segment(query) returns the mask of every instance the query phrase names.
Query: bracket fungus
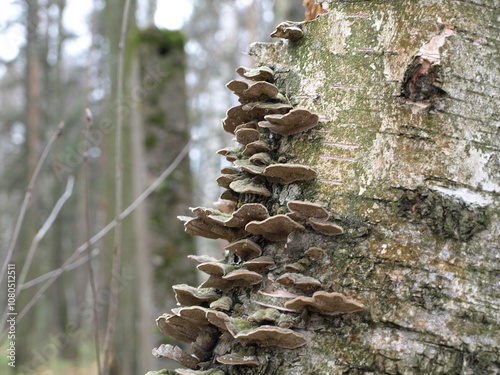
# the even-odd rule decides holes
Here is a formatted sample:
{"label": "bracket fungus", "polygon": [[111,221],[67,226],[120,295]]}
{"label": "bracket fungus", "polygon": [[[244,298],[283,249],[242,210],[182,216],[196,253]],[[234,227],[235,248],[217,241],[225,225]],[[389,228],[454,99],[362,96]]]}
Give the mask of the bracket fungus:
{"label": "bracket fungus", "polygon": [[342,294],[334,292],[330,293],[323,291],[319,291],[314,293],[312,298],[302,296],[296,297],[296,298],[285,303],[285,307],[296,310],[307,310],[324,314],[330,314],[351,313],[361,311],[364,309],[364,305],[356,301],[347,298]]}
{"label": "bracket fungus", "polygon": [[237,255],[243,260],[246,261],[258,257],[262,254],[262,250],[260,246],[254,242],[248,239],[245,239],[232,243],[225,247],[224,249],[232,252]]}
{"label": "bracket fungus", "polygon": [[228,189],[230,184],[230,183],[234,181],[236,177],[235,175],[225,175],[223,174],[216,179],[217,184],[221,187]]}
{"label": "bracket fungus", "polygon": [[271,182],[277,182],[283,184],[288,184],[297,181],[305,181],[314,179],[316,176],[316,172],[311,167],[298,164],[271,164],[264,169],[263,175]]}
{"label": "bracket fungus", "polygon": [[230,189],[238,193],[243,194],[253,194],[267,196],[271,196],[271,193],[264,184],[255,181],[249,178],[238,180],[233,181],[230,185]]}
{"label": "bracket fungus", "polygon": [[263,277],[259,274],[255,272],[245,269],[239,269],[233,271],[222,277],[224,280],[231,281],[243,281],[247,285],[255,285],[259,283],[263,280]]}
{"label": "bracket fungus", "polygon": [[301,29],[297,23],[286,22],[282,22],[277,26],[275,31],[269,35],[274,38],[279,38],[288,39],[294,41],[299,39],[303,37],[303,33]]}
{"label": "bracket fungus", "polygon": [[199,264],[207,262],[218,262],[219,260],[213,257],[208,255],[203,254],[201,255],[188,255],[187,258]]}
{"label": "bracket fungus", "polygon": [[327,210],[318,204],[310,202],[304,201],[291,201],[286,204],[288,208],[291,212],[286,214],[291,218],[299,223],[304,224],[311,218],[322,220],[326,220],[329,218],[329,214]]}
{"label": "bracket fungus", "polygon": [[235,338],[253,344],[264,347],[274,346],[289,349],[294,349],[304,345],[307,341],[304,336],[292,330],[271,326],[264,325],[254,329],[246,331],[242,331],[235,335]]}
{"label": "bracket fungus", "polygon": [[275,263],[272,257],[268,256],[262,256],[250,260],[243,263],[243,264],[248,270],[253,271],[259,273],[265,273],[271,268],[275,266]]}
{"label": "bracket fungus", "polygon": [[227,227],[232,228],[243,228],[249,222],[255,220],[263,220],[269,217],[269,215],[266,207],[259,203],[249,203],[243,205],[229,217],[227,217],[215,214],[212,214],[207,217]]}
{"label": "bracket fungus", "polygon": [[258,130],[250,128],[240,128],[236,130],[235,129],[236,140],[239,144],[246,145],[253,142],[260,140],[260,134]]}
{"label": "bracket fungus", "polygon": [[234,92],[239,98],[240,102],[245,104],[251,102],[264,101],[269,102],[278,101],[281,99],[278,97],[279,93],[278,88],[274,84],[267,82],[263,81],[259,81],[253,84],[249,85],[247,82],[238,80],[232,80],[225,86],[230,90]]}
{"label": "bracket fungus", "polygon": [[273,79],[274,73],[272,69],[266,66],[262,66],[257,68],[252,69],[241,66],[236,69],[236,73],[237,73],[244,78],[249,79],[253,81],[266,81],[270,82],[274,80]]}
{"label": "bracket fungus", "polygon": [[238,160],[234,162],[234,164],[241,168],[244,171],[254,175],[261,175],[263,174],[266,167],[266,165],[260,165],[252,163],[249,159],[244,158]]}
{"label": "bracket fungus", "polygon": [[252,164],[260,166],[266,166],[270,164],[271,162],[271,157],[268,153],[262,152],[260,152],[253,155],[249,158],[249,160]]}
{"label": "bracket fungus", "polygon": [[288,235],[294,231],[299,230],[304,230],[305,228],[301,225],[285,215],[275,215],[263,221],[253,221],[247,224],[245,228],[246,231],[253,234],[260,234],[265,238],[271,241],[282,241],[287,239]]}
{"label": "bracket fungus", "polygon": [[205,327],[202,325],[198,325],[194,324],[183,318],[176,315],[164,314],[157,318],[156,322],[158,327],[161,332],[177,340],[185,342],[190,343],[194,342],[200,333]]}
{"label": "bracket fungus", "polygon": [[242,356],[234,354],[229,354],[219,357],[216,358],[217,362],[218,362],[225,365],[236,366],[240,366],[257,367],[261,364],[260,363],[255,356]]}
{"label": "bracket fungus", "polygon": [[312,247],[305,251],[304,255],[305,255],[310,259],[314,261],[321,259],[325,256],[325,252],[323,249],[316,247]]}
{"label": "bracket fungus", "polygon": [[317,289],[321,287],[321,283],[317,280],[311,277],[293,273],[286,273],[276,279],[276,282],[288,287],[295,287],[307,292],[308,291],[312,291]]}
{"label": "bracket fungus", "polygon": [[233,305],[233,302],[231,298],[227,296],[224,296],[213,302],[209,305],[211,309],[219,310],[223,310],[227,311],[230,310]]}
{"label": "bracket fungus", "polygon": [[265,152],[267,153],[271,151],[269,145],[265,142],[261,140],[253,142],[252,142],[246,145],[244,150],[242,154],[243,156],[250,157],[258,153]]}
{"label": "bracket fungus", "polygon": [[285,114],[277,114],[267,115],[264,117],[266,121],[260,121],[258,126],[269,129],[273,132],[285,136],[291,135],[306,131],[317,125],[319,119],[318,115],[311,112],[305,109],[300,109],[296,108]]}
{"label": "bracket fungus", "polygon": [[185,232],[194,236],[199,236],[212,239],[216,239],[220,238],[228,240],[230,242],[234,241],[245,236],[245,231],[240,228],[232,228],[226,227],[213,220],[208,217],[208,213],[204,213],[199,211],[195,212],[194,210],[200,209],[201,210],[209,210],[202,208],[197,208],[192,210],[199,216],[196,218],[181,216],[177,217],[182,221],[184,221]]}
{"label": "bracket fungus", "polygon": [[273,308],[268,308],[264,309],[259,309],[253,313],[253,314],[248,317],[248,321],[255,324],[270,323],[275,324],[279,319],[281,315],[281,314],[277,309]]}
{"label": "bracket fungus", "polygon": [[223,276],[230,271],[233,267],[227,264],[219,262],[204,262],[206,263],[202,263],[197,266],[198,270],[199,270],[209,275]]}
{"label": "bracket fungus", "polygon": [[314,218],[310,218],[309,221],[314,230],[324,235],[330,236],[334,236],[339,235],[344,233],[343,228],[333,223],[328,222],[320,220]]}
{"label": "bracket fungus", "polygon": [[193,356],[188,354],[181,349],[177,346],[173,346],[168,344],[161,344],[158,348],[154,348],[152,351],[153,357],[160,358],[164,357],[175,361],[182,365],[187,367],[191,369],[196,369],[199,362],[199,359]]}
{"label": "bracket fungus", "polygon": [[224,199],[220,199],[212,204],[221,212],[227,214],[231,213],[234,209],[237,203],[231,200]]}
{"label": "bracket fungus", "polygon": [[175,293],[175,297],[178,303],[183,306],[201,305],[204,301],[209,303],[221,297],[220,295],[216,290],[207,288],[197,288],[184,284],[179,284],[172,287]]}

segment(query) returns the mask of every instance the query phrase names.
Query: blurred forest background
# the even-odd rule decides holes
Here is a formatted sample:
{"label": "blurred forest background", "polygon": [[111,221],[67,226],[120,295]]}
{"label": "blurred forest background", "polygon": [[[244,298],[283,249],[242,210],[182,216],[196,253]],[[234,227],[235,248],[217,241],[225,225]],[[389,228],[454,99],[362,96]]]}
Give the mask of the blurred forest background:
{"label": "blurred forest background", "polygon": [[[304,9],[300,0],[133,0],[128,24],[124,57],[125,74],[122,104],[117,103],[117,65],[120,28],[125,0],[9,0],[2,3],[0,32],[0,263],[15,263],[18,282],[17,312],[21,312],[65,262],[69,265],[16,326],[16,374],[96,374],[97,370],[95,351],[92,298],[89,277],[86,228],[86,206],[89,210],[91,234],[99,239],[92,245],[90,254],[95,276],[100,341],[102,346],[109,302],[113,240],[112,232],[100,238],[101,230],[115,219],[115,134],[117,109],[121,109],[123,117],[123,208],[128,207],[174,160],[191,139],[190,153],[146,200],[123,220],[119,304],[111,364],[112,374],[139,374],[171,366],[167,360],[155,360],[150,350],[169,339],[157,332],[155,318],[175,306],[171,284],[196,283],[195,267],[185,257],[203,248],[203,253],[220,254],[222,246],[216,241],[194,239],[184,233],[183,225],[175,216],[188,214],[190,206],[211,206],[221,193],[214,180],[225,163],[215,152],[231,142],[221,130],[221,121],[227,109],[236,104],[236,98],[223,85],[236,77],[237,66],[253,66],[253,61],[243,53],[252,41],[268,41],[274,25],[284,20],[304,20]],[[49,151],[33,190],[12,258],[8,254],[17,219],[31,177],[44,150]],[[84,165],[86,108],[92,112],[92,125],[88,140],[88,206],[85,197]],[[0,286],[2,325],[2,353],[6,353],[5,333],[7,289],[4,277]],[[51,147],[46,147],[62,121],[65,127]],[[1,373],[8,373],[7,358],[3,354],[0,358]]]}

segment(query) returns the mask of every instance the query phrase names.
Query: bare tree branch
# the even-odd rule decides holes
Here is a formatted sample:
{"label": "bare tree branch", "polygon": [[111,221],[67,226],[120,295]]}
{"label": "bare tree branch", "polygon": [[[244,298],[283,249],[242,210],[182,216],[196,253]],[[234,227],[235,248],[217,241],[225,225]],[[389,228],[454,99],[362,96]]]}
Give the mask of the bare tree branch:
{"label": "bare tree branch", "polygon": [[[50,278],[38,291],[23,309],[17,317],[16,322],[19,323],[22,319],[38,300],[43,296],[46,291],[55,281],[63,273],[68,270],[88,247],[89,243],[87,242],[76,249],[74,253],[70,256],[60,268],[54,271]],[[125,218],[137,208],[175,169],[186,156],[188,153],[192,141],[190,140],[176,158],[148,188],[130,205],[122,212],[119,218],[121,221]],[[93,245],[103,238],[108,232],[114,228],[116,224],[116,220],[113,220],[90,239],[90,245]],[[24,285],[30,284],[30,287],[35,285],[47,279],[45,278],[42,280],[34,283],[34,279]],[[5,329],[0,337],[0,344],[4,341],[7,332]]]}
{"label": "bare tree branch", "polygon": [[121,221],[120,216],[122,209],[122,191],[123,187],[122,168],[122,129],[123,125],[122,120],[123,82],[124,76],[123,72],[124,68],[124,55],[125,41],[131,0],[126,0],[123,13],[120,39],[118,49],[117,90],[117,117],[116,140],[116,151],[115,170],[116,174],[115,201],[115,218],[116,224],[113,251],[113,258],[111,288],[110,302],[106,333],[104,341],[104,358],[102,374],[107,374],[109,356],[112,348],[112,342],[116,320],[117,309],[118,305],[119,271],[121,260]]}
{"label": "bare tree branch", "polygon": [[64,126],[64,122],[61,122],[47,144],[40,157],[31,178],[22,203],[21,208],[9,246],[4,263],[0,272],[0,286],[4,278],[7,267],[12,258],[17,240],[27,209],[32,193],[34,187],[37,181],[38,175],[45,160],[54,143],[61,134]]}
{"label": "bare tree branch", "polygon": [[57,217],[65,202],[69,199],[72,194],[74,183],[74,178],[71,174],[68,179],[65,191],[56,203],[53,208],[50,214],[44,224],[37,233],[34,237],[30,246],[25,262],[21,271],[18,283],[23,284],[27,273],[31,265],[31,263],[38,247],[39,242],[43,239],[45,235],[52,225]]}
{"label": "bare tree branch", "polygon": [[[37,285],[42,282],[50,278],[58,272],[59,272],[61,268],[58,268],[38,277],[27,282],[23,284],[18,284],[18,290],[20,291],[31,287]],[[74,262],[68,265],[63,272],[70,271],[82,265],[90,259],[95,257],[101,252],[96,248],[92,250],[90,256],[86,255],[80,258]]]}

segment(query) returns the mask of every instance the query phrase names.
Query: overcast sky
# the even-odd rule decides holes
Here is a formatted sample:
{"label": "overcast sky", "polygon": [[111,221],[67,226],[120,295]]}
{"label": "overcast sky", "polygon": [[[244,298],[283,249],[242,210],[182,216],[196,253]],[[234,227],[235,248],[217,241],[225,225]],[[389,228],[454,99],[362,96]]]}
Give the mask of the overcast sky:
{"label": "overcast sky", "polygon": [[[64,16],[64,25],[67,30],[72,32],[78,36],[76,39],[65,43],[65,53],[75,56],[85,51],[90,46],[90,40],[88,20],[88,16],[95,0],[68,0]],[[16,58],[19,52],[19,48],[25,43],[25,29],[23,25],[19,23],[13,23],[6,29],[6,25],[19,18],[21,8],[16,0],[2,0],[7,3],[1,7],[0,16],[0,60],[5,61],[10,61]],[[181,28],[191,13],[192,9],[191,0],[179,0],[171,1],[159,0],[158,7],[155,17],[155,23],[157,27],[175,30]],[[138,0],[139,9],[138,12],[140,16],[144,1]],[[103,0],[95,2],[98,4],[104,4]]]}

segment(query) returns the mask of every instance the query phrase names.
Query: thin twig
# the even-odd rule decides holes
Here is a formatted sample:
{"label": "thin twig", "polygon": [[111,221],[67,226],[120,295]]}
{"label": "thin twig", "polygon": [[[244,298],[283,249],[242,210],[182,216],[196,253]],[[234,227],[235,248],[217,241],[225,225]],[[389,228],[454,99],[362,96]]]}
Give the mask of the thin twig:
{"label": "thin twig", "polygon": [[35,185],[42,166],[48,154],[56,140],[62,133],[64,122],[61,122],[56,130],[48,142],[39,159],[31,178],[22,203],[21,208],[9,246],[5,260],[0,273],[0,286],[4,278],[7,266],[11,260],[19,234],[22,223],[27,210],[28,204],[32,195],[32,192]]}
{"label": "thin twig", "polygon": [[52,225],[57,217],[61,209],[65,202],[69,199],[72,194],[74,183],[74,178],[71,174],[68,179],[65,191],[58,200],[54,206],[50,214],[43,225],[34,237],[31,244],[24,264],[22,268],[18,282],[19,284],[23,284],[27,273],[31,265],[34,256],[38,247],[39,242],[43,239],[45,235]]}
{"label": "thin twig", "polygon": [[[31,287],[37,285],[42,282],[50,278],[55,274],[61,270],[58,268],[38,277],[27,282],[23,284],[18,285],[18,290],[20,291]],[[74,262],[68,265],[63,272],[67,272],[77,268],[82,265],[90,259],[95,257],[100,253],[99,249],[95,248],[91,251],[90,257],[86,255],[80,258]]]}
{"label": "thin twig", "polygon": [[122,209],[122,191],[123,187],[122,166],[122,118],[124,67],[124,55],[125,43],[129,13],[131,0],[126,0],[123,13],[118,53],[117,84],[117,118],[116,139],[115,178],[116,182],[115,191],[115,218],[116,222],[113,251],[112,276],[110,294],[110,303],[108,313],[107,327],[104,342],[104,351],[103,374],[107,374],[109,356],[111,352],[118,305],[119,274],[121,259],[121,221],[120,216]]}
{"label": "thin twig", "polygon": [[85,208],[85,218],[89,260],[88,264],[89,278],[91,289],[93,305],[94,319],[94,336],[96,355],[97,366],[99,375],[101,375],[100,351],[99,336],[98,313],[97,305],[96,288],[94,274],[91,257],[91,249],[90,240],[91,236],[90,217],[89,208],[90,204],[89,199],[89,188],[88,165],[89,134],[92,123],[92,114],[90,109],[86,108],[86,122],[84,142],[83,169],[83,196]]}
{"label": "thin twig", "polygon": [[[29,249],[28,254],[22,269],[20,275],[18,283],[20,285],[23,283],[32,261],[38,247],[39,242],[43,239],[45,235],[50,228],[57,217],[62,207],[72,194],[74,183],[74,177],[70,175],[68,178],[67,185],[65,191],[56,203],[47,219],[44,224],[39,230],[33,239]],[[7,306],[2,317],[2,322],[5,321],[8,311]],[[16,293],[18,294],[20,290]]]}
{"label": "thin twig", "polygon": [[[124,219],[138,207],[176,168],[188,153],[192,140],[190,140],[176,158],[148,188],[140,195],[135,199],[133,203],[126,208],[121,214],[119,218],[120,220]],[[86,242],[76,249],[74,253],[70,256],[60,268],[54,271],[50,278],[38,291],[18,315],[15,322],[19,323],[22,319],[38,300],[43,296],[46,291],[57,279],[64,272],[73,264],[88,247],[89,244]],[[90,245],[93,245],[102,239],[108,232],[114,228],[116,224],[116,220],[109,223],[95,235],[90,240]],[[5,329],[0,337],[0,344],[5,340],[7,331]],[[33,286],[45,280],[45,279],[33,284],[33,280],[27,283]]]}

